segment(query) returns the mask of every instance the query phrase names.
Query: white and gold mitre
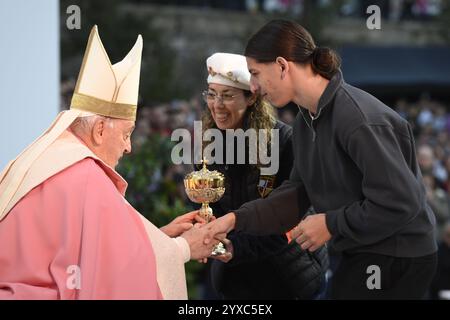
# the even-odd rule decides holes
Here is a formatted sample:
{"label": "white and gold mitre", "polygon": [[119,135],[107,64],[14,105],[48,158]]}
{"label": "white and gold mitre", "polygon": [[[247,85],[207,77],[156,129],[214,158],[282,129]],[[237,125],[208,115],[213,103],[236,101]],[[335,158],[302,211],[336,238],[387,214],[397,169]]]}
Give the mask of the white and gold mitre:
{"label": "white and gold mitre", "polygon": [[143,44],[141,35],[139,35],[135,44],[131,50],[123,60],[113,65],[112,65],[99,36],[97,26],[94,26],[91,31],[81,68],[72,99],[70,108],[114,118],[129,120],[136,120],[136,114],[139,87],[140,69]]}
{"label": "white and gold mitre", "polygon": [[[73,163],[73,158],[70,157],[71,153],[60,152],[52,156],[46,169],[39,169],[37,164],[42,163],[44,158],[48,156],[49,147],[62,138],[63,134],[77,118],[96,114],[114,118],[130,120],[135,121],[136,115],[140,72],[141,58],[143,43],[142,37],[139,35],[134,46],[123,60],[113,65],[111,63],[98,34],[97,26],[94,26],[91,31],[76,86],[71,103],[70,110],[66,110],[59,113],[54,121],[46,131],[24,150],[0,172],[0,221],[5,218],[14,205],[33,188],[52,175]],[[84,156],[77,154],[76,159]]]}

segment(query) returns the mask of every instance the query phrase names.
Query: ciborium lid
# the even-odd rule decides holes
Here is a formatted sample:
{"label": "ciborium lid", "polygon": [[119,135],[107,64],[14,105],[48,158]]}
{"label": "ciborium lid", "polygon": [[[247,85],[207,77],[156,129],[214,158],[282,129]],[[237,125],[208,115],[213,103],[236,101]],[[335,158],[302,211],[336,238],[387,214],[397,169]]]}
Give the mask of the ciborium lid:
{"label": "ciborium lid", "polygon": [[225,183],[225,178],[223,174],[215,170],[213,171],[208,170],[206,166],[207,161],[204,158],[203,162],[203,166],[201,170],[191,172],[185,176],[184,181],[184,185],[189,198],[193,201],[199,203],[210,202],[214,202],[221,198],[225,190],[224,181]]}

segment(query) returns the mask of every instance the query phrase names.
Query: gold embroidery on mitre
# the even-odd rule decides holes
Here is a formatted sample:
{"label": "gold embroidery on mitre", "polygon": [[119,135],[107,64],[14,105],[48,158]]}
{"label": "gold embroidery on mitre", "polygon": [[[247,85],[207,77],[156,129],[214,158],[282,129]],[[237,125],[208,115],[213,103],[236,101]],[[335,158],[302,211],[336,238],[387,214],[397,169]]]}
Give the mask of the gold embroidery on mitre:
{"label": "gold embroidery on mitre", "polygon": [[135,121],[136,119],[137,106],[135,105],[111,102],[90,96],[78,93],[74,93],[72,99],[71,103],[71,107],[80,110],[90,112],[108,117],[116,118]]}
{"label": "gold embroidery on mitre", "polygon": [[[96,24],[91,30],[80,71],[72,98],[70,108],[93,113],[109,117],[135,121],[137,108],[137,99],[139,84],[140,65],[142,54],[142,37],[139,35],[134,46],[122,61],[112,65],[108,55],[99,36]],[[88,62],[99,58],[100,63],[94,64],[90,63],[89,69],[87,69]],[[90,87],[82,86],[83,81],[87,82],[91,81]],[[101,94],[97,94],[96,87],[98,83]],[[121,94],[121,102],[116,102],[119,96]],[[139,64],[139,68],[135,68],[136,64]],[[125,92],[121,90],[126,87]],[[97,80],[92,84],[93,79]],[[103,89],[108,88],[109,92]],[[127,85],[123,86],[125,82]]]}

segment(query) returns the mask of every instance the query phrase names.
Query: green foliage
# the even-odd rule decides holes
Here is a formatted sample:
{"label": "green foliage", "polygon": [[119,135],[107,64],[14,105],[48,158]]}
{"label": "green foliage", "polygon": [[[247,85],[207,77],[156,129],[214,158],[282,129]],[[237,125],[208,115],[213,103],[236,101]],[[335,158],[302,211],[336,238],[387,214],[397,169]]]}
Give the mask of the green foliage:
{"label": "green foliage", "polygon": [[[170,154],[172,146],[172,142],[168,139],[157,135],[152,135],[138,148],[121,160],[118,170],[129,184],[126,197],[131,204],[140,212],[158,226],[165,225],[182,212],[184,207],[177,198],[172,201],[170,196],[174,191],[176,187],[175,182],[165,180],[163,175],[171,163]],[[175,211],[175,208],[182,211]]]}

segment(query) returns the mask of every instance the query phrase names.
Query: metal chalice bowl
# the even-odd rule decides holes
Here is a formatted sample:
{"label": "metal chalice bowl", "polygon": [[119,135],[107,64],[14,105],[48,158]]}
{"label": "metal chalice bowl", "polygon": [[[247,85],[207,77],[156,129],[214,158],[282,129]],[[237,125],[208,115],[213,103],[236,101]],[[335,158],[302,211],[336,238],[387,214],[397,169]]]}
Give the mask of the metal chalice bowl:
{"label": "metal chalice bowl", "polygon": [[[213,216],[212,210],[209,206],[209,204],[220,200],[225,191],[225,178],[223,174],[217,171],[209,171],[206,167],[206,161],[204,158],[202,170],[194,171],[186,175],[184,179],[184,186],[189,199],[194,202],[202,205],[199,211],[200,216],[209,222]],[[223,243],[218,243],[214,248],[211,255],[214,256],[225,254],[226,250]]]}

